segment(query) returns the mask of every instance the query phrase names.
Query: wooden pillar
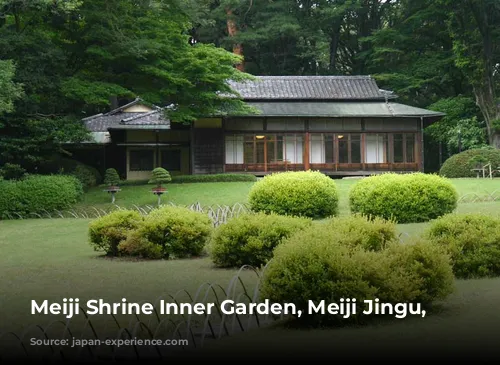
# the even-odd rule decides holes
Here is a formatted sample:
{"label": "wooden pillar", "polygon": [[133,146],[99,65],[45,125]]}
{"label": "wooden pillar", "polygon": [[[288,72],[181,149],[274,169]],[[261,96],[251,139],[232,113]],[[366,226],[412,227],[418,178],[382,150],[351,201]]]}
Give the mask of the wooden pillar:
{"label": "wooden pillar", "polygon": [[309,153],[310,147],[309,142],[310,138],[310,134],[311,133],[307,132],[305,134],[304,144],[303,159],[304,164],[304,168],[306,171],[310,169],[310,158]]}
{"label": "wooden pillar", "polygon": [[365,133],[361,133],[361,154],[362,170],[364,170],[366,169],[365,165],[366,161],[366,135]]}

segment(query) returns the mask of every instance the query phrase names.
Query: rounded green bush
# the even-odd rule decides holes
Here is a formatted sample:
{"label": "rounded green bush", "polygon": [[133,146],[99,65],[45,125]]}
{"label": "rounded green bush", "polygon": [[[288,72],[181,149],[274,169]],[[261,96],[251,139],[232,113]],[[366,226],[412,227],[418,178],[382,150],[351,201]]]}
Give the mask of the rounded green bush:
{"label": "rounded green bush", "polygon": [[129,210],[118,210],[94,220],[90,223],[88,232],[90,243],[96,251],[104,251],[107,255],[116,256],[119,254],[118,247],[121,241],[126,239],[130,232],[131,232],[139,227],[143,221],[143,217],[137,211]]}
{"label": "rounded green bush", "polygon": [[457,207],[458,193],[450,181],[440,176],[420,173],[403,174],[387,173],[381,175],[368,177],[361,180],[352,187],[349,194],[349,200],[351,212],[371,216],[375,216],[401,223],[410,223],[425,222],[454,211]]}
{"label": "rounded green bush", "polygon": [[390,243],[384,252],[387,256],[388,261],[387,266],[389,274],[382,284],[379,296],[386,301],[395,302],[412,302],[425,304],[429,304],[436,300],[443,299],[453,292],[454,288],[454,276],[450,258],[447,252],[433,242],[421,239],[414,239],[403,244],[396,242]]}
{"label": "rounded green bush", "polygon": [[244,265],[250,265],[256,267],[266,264],[272,257],[274,248],[285,238],[290,237],[293,233],[311,226],[312,220],[308,218],[291,217],[283,216],[272,213],[268,215],[264,213],[250,213],[241,215],[216,228],[209,245],[209,250],[212,261],[219,267],[240,267]]}
{"label": "rounded green bush", "polygon": [[388,243],[396,239],[398,236],[396,225],[394,222],[376,217],[370,218],[355,213],[354,215],[345,217],[338,217],[330,219],[324,222],[320,229],[330,232],[334,235],[339,234],[345,235],[349,237],[348,244],[354,247],[358,247],[372,251],[379,251],[384,249]]}
{"label": "rounded green bush", "polygon": [[72,176],[56,175],[42,176],[44,175],[31,175],[22,180],[18,181],[9,180],[0,182],[0,217],[4,218],[20,216],[26,216],[34,214],[41,214],[67,208],[78,202],[83,192],[82,186],[79,180]]}
{"label": "rounded green bush", "polygon": [[[500,165],[500,150],[490,147],[482,148],[472,149],[453,155],[444,162],[439,172],[439,175],[449,178],[455,178],[476,177],[478,172],[473,171],[477,164],[478,164],[483,166],[491,162],[493,170],[497,170]],[[496,171],[493,176],[500,176],[500,172]]]}
{"label": "rounded green bush", "polygon": [[203,251],[208,240],[213,230],[212,222],[205,213],[196,212],[184,207],[166,206],[153,210],[149,215],[145,216],[144,220],[138,229],[136,234],[151,243],[161,248],[161,257],[166,259],[171,258],[180,258],[200,255]]}
{"label": "rounded green bush", "polygon": [[500,218],[479,214],[449,214],[438,219],[431,223],[429,229],[425,232],[425,236],[429,239],[445,248],[451,256],[453,265],[453,270],[456,277],[465,279],[472,278],[491,277],[500,276]]}
{"label": "rounded green bush", "polygon": [[336,214],[338,206],[338,195],[336,185],[332,179],[318,171],[302,171],[300,172],[289,172],[275,173],[266,176],[261,180],[255,183],[252,188],[249,195],[249,202],[252,210],[257,212],[274,213],[285,215],[301,216],[313,218],[322,218],[332,216]]}
{"label": "rounded green bush", "polygon": [[[273,257],[266,268],[261,287],[261,299],[268,299],[274,303],[294,303],[303,314],[300,319],[317,324],[332,322],[346,322],[363,320],[362,309],[356,315],[345,319],[341,315],[319,314],[307,315],[310,300],[317,305],[320,301],[337,302],[342,298],[355,298],[359,309],[363,308],[363,301],[376,298],[385,303],[417,303],[428,304],[437,299],[443,299],[453,291],[454,278],[448,254],[438,246],[427,241],[420,240],[402,244],[390,234],[381,239],[383,244],[368,245],[349,229],[342,229],[343,225],[337,225],[337,231],[332,227],[325,229],[318,229],[321,224],[295,233],[275,248]],[[387,231],[385,227],[379,231]]]}

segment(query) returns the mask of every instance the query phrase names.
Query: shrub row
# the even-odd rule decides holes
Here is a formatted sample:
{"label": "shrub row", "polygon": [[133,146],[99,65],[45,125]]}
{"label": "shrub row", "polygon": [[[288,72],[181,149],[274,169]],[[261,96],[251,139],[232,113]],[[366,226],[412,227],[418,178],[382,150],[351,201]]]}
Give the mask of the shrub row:
{"label": "shrub row", "polygon": [[81,182],[84,189],[91,187],[96,186],[102,182],[102,177],[99,171],[95,168],[84,164],[76,160],[68,158],[56,156],[49,161],[47,161],[40,165],[39,169],[39,173],[44,174],[68,174],[77,177]]}
{"label": "shrub row", "polygon": [[32,175],[22,180],[18,181],[5,180],[0,182],[0,218],[7,218],[18,214],[24,216],[33,213],[41,213],[45,211],[51,211],[64,209],[76,203],[83,193],[81,182],[76,178],[72,176],[58,175]]}
{"label": "shrub row", "polygon": [[[177,175],[179,176],[172,175],[171,178],[172,178],[171,183],[179,184],[186,183],[192,183],[215,182],[244,182],[246,181],[251,182],[259,180],[255,175],[247,174],[203,174],[201,175]],[[148,183],[150,179],[143,179],[141,180],[125,180],[120,182],[120,185],[125,186],[131,186],[144,185]]]}
{"label": "shrub row", "polygon": [[183,207],[164,206],[153,211],[144,217],[136,211],[128,210],[119,210],[90,222],[89,237],[90,243],[96,251],[103,251],[110,256],[133,256],[141,258],[156,259],[182,258],[183,257],[196,256],[201,254],[212,231],[212,223],[206,214],[195,212]]}

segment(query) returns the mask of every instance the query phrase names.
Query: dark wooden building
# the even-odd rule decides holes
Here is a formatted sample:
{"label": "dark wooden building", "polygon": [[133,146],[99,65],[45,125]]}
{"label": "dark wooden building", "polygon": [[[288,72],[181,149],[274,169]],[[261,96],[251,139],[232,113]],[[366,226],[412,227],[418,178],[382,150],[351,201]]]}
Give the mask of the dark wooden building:
{"label": "dark wooden building", "polygon": [[402,172],[423,171],[423,128],[445,114],[397,103],[392,93],[379,89],[374,79],[368,76],[283,76],[259,77],[257,81],[230,84],[247,103],[256,109],[259,113],[243,116],[213,116],[201,119],[188,126],[168,120],[162,108],[147,108],[139,99],[108,113],[86,118],[84,123],[94,136],[94,141],[72,147],[76,158],[104,169],[114,166],[126,179],[147,179],[153,167],[162,166],[174,174],[246,173],[262,175],[278,171],[301,170],[319,170],[330,175],[367,175],[389,171]]}

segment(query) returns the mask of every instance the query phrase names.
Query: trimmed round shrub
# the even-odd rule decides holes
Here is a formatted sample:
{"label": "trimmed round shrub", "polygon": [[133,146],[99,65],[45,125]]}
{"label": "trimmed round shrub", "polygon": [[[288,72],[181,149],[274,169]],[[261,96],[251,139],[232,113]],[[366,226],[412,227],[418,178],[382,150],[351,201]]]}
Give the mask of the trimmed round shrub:
{"label": "trimmed round shrub", "polygon": [[250,265],[256,267],[266,264],[272,257],[274,248],[285,238],[289,237],[296,232],[311,226],[312,220],[308,218],[290,217],[282,216],[272,213],[268,215],[264,213],[252,213],[239,216],[216,228],[209,245],[209,250],[212,261],[219,267],[240,267],[244,265]]}
{"label": "trimmed round shrub", "polygon": [[387,256],[388,262],[388,276],[381,285],[381,289],[378,296],[386,301],[395,303],[402,302],[412,302],[425,304],[429,304],[436,300],[443,299],[454,291],[454,276],[450,258],[447,252],[433,242],[421,239],[417,239],[402,244],[398,242],[391,242],[384,252]]}
{"label": "trimmed round shrub", "polygon": [[257,212],[274,213],[285,215],[301,216],[313,218],[322,218],[332,216],[336,214],[338,206],[338,195],[336,185],[332,179],[318,171],[302,171],[300,172],[289,172],[275,173],[266,176],[261,180],[255,183],[252,188],[249,195],[249,202],[252,210]]}
{"label": "trimmed round shrub", "polygon": [[136,231],[131,231],[125,239],[119,243],[118,247],[118,251],[120,255],[127,256],[133,256],[145,259],[160,259],[163,257],[162,246],[153,243],[147,240],[140,232]]}
{"label": "trimmed round shrub", "polygon": [[138,228],[143,221],[143,218],[139,212],[132,210],[118,210],[94,220],[90,223],[88,232],[90,243],[96,251],[104,251],[107,255],[116,256],[119,254],[118,247],[121,241],[126,239],[130,232],[131,232]]}
{"label": "trimmed round shrub", "polygon": [[69,158],[58,156],[53,156],[50,160],[42,162],[38,167],[39,174],[66,174],[76,176],[81,182],[84,188],[95,186],[102,182],[102,177],[99,171],[94,167],[84,164],[79,161]]}
{"label": "trimmed round shrub", "polygon": [[20,181],[0,181],[0,217],[5,218],[20,216],[26,216],[34,214],[41,214],[70,207],[78,201],[83,193],[82,185],[79,180],[72,176],[54,175],[49,176],[37,175],[31,175]]}
{"label": "trimmed round shrub", "polygon": [[403,174],[388,173],[380,175],[368,177],[361,180],[352,187],[349,194],[349,200],[351,212],[371,216],[375,216],[401,223],[410,223],[425,222],[452,212],[456,209],[458,200],[458,193],[450,181],[440,176],[420,173]]}
{"label": "trimmed round shrub", "polygon": [[500,276],[500,218],[491,217],[486,215],[478,214],[450,214],[433,221],[424,235],[429,239],[445,248],[451,256],[453,265],[453,270],[456,277],[465,279]]}
{"label": "trimmed round shrub", "polygon": [[[436,299],[442,299],[453,291],[453,275],[448,255],[437,246],[425,241],[403,244],[395,240],[387,243],[386,249],[378,251],[365,250],[354,242],[351,235],[344,232],[333,233],[326,230],[308,229],[297,233],[276,247],[273,258],[266,268],[261,288],[261,299],[268,299],[274,303],[294,303],[302,313],[300,319],[316,324],[324,324],[330,322],[361,322],[368,316],[362,314],[364,300],[379,299],[381,303],[415,303],[420,300],[422,304],[428,304]],[[348,318],[343,318],[341,314],[308,314],[309,300],[316,305],[323,300],[327,303],[333,302],[339,303],[342,298],[356,299],[358,311],[356,315],[352,315]]]}
{"label": "trimmed round shrub", "polygon": [[135,237],[131,237],[129,241],[141,237],[146,240],[140,244],[144,246],[146,241],[158,246],[161,248],[161,257],[166,259],[171,258],[181,258],[201,255],[213,230],[212,222],[205,213],[196,212],[184,207],[165,206],[154,210],[149,215],[145,216],[144,220],[134,235],[139,235]]}
{"label": "trimmed round shrub", "polygon": [[[492,166],[492,170],[497,170],[500,165],[500,150],[490,147],[483,148],[471,149],[454,155],[447,159],[443,164],[439,172],[439,175],[450,178],[455,178],[476,177],[478,172],[472,170],[478,165],[483,166],[491,162]],[[500,176],[500,172],[496,171],[493,176]]]}
{"label": "trimmed round shrub", "polygon": [[327,220],[321,228],[323,230],[327,230],[333,234],[341,234],[349,236],[348,244],[354,247],[358,247],[372,251],[379,251],[384,249],[388,243],[394,240],[398,237],[397,229],[395,223],[378,217],[369,218],[355,213],[354,215],[345,217],[338,217]]}

